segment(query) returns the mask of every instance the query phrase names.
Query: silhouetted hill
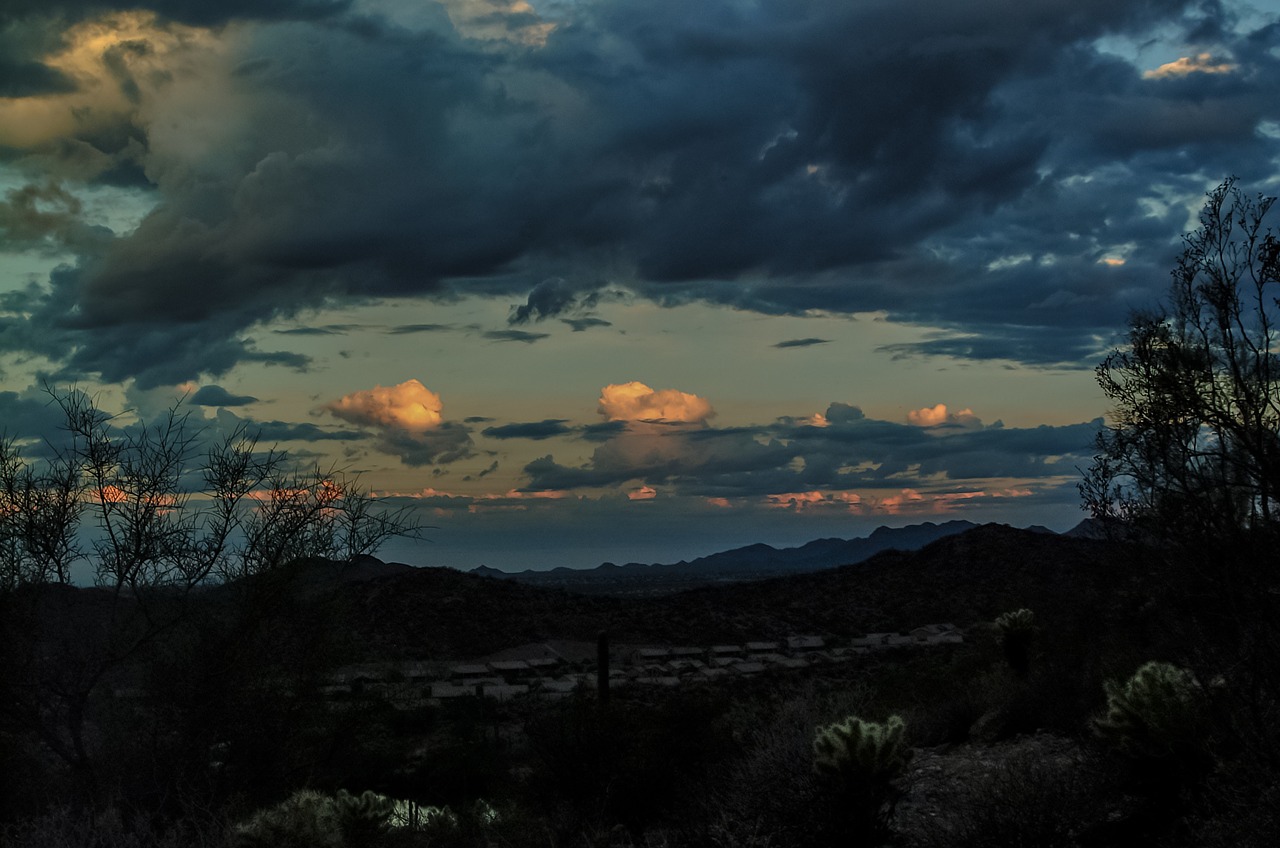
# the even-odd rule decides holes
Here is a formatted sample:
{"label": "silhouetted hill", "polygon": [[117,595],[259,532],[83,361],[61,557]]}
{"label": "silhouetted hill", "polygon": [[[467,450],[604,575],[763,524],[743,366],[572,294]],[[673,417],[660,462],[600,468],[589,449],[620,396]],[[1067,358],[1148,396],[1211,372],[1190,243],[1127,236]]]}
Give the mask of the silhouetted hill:
{"label": "silhouetted hill", "polygon": [[592,640],[599,631],[608,630],[615,642],[706,644],[777,638],[804,633],[850,636],[872,631],[896,631],[928,623],[949,622],[964,627],[991,620],[1007,610],[1030,606],[1045,627],[1077,629],[1133,619],[1144,600],[1144,585],[1119,549],[1103,541],[1073,538],[998,525],[987,525],[935,541],[917,552],[885,551],[859,564],[776,578],[703,587],[659,597],[626,599],[572,593],[438,568],[425,568],[347,586],[359,639],[377,654],[414,658],[479,656],[519,644],[550,639]]}
{"label": "silhouetted hill", "polygon": [[916,550],[938,539],[973,529],[977,524],[958,520],[937,524],[930,522],[899,528],[879,527],[867,537],[848,539],[830,538],[815,540],[798,547],[778,549],[766,544],[758,543],[686,561],[668,564],[606,563],[593,569],[573,569],[562,567],[542,572],[530,570],[507,573],[483,566],[473,569],[471,573],[507,578],[532,585],[561,587],[571,591],[623,595],[641,595],[677,591],[702,585],[802,573],[858,563],[885,550]]}
{"label": "silhouetted hill", "polygon": [[[616,643],[710,644],[813,634],[843,637],[945,622],[967,627],[1020,607],[1031,607],[1044,627],[1062,632],[1092,628],[1104,633],[1106,622],[1139,622],[1151,588],[1120,548],[1105,541],[986,525],[936,540],[917,551],[886,550],[860,563],[768,579],[711,585],[656,597],[625,598],[582,594],[441,568],[418,568],[366,558],[354,565],[319,561],[299,562],[270,587],[272,596],[296,598],[290,604],[324,609],[325,619],[356,659],[461,659],[487,655],[516,645],[553,640],[592,640],[605,629]],[[78,630],[72,619],[102,617],[110,601],[99,589],[50,589],[44,630],[67,633]],[[235,602],[235,586],[191,596],[185,603],[209,605],[210,611]],[[841,540],[822,540],[805,548],[837,547]]]}

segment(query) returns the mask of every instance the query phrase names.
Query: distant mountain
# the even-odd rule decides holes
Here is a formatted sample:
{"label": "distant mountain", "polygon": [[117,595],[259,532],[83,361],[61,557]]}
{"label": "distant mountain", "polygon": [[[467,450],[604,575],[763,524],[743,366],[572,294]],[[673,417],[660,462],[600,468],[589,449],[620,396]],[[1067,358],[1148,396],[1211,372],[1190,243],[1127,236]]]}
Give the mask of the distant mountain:
{"label": "distant mountain", "polygon": [[968,521],[956,520],[938,524],[930,522],[898,528],[879,527],[867,537],[848,539],[830,538],[815,540],[798,547],[780,549],[760,543],[671,564],[605,563],[593,569],[556,568],[550,571],[524,571],[507,574],[482,565],[469,573],[492,577],[501,577],[532,585],[553,586],[584,592],[633,595],[663,593],[707,584],[759,579],[818,571],[862,562],[879,553],[889,550],[914,551],[940,539],[970,530],[978,526]]}
{"label": "distant mountain", "polygon": [[568,592],[562,587],[538,587],[510,579],[491,579],[446,568],[424,568],[343,586],[356,644],[371,657],[438,658],[481,657],[513,646],[559,640],[592,642],[604,630],[616,644],[734,644],[806,633],[842,637],[876,631],[894,631],[942,621],[965,629],[1013,609],[1032,608],[1046,633],[1078,639],[1117,639],[1113,626],[1157,626],[1137,612],[1152,594],[1151,582],[1120,549],[1108,543],[997,525],[984,525],[963,533],[953,533],[915,551],[886,550],[857,565],[808,571],[768,579],[723,581],[677,592]]}

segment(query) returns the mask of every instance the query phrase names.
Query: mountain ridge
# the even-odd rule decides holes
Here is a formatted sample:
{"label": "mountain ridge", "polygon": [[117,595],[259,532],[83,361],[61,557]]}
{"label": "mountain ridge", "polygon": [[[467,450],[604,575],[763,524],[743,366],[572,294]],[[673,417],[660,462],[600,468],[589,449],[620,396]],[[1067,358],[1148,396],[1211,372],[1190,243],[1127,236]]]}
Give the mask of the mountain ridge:
{"label": "mountain ridge", "polygon": [[[474,575],[511,580],[534,585],[555,586],[580,591],[600,591],[606,584],[610,591],[628,594],[689,588],[694,585],[720,582],[757,579],[818,571],[862,562],[886,550],[918,550],[939,539],[971,530],[980,525],[962,519],[938,523],[929,521],[897,528],[879,526],[867,536],[845,539],[830,537],[816,539],[795,547],[779,548],[759,542],[675,563],[604,563],[593,568],[575,569],[562,566],[546,571],[525,570],[516,572],[505,572],[482,565],[466,572]],[[1027,528],[1034,531],[1053,532],[1038,528]]]}

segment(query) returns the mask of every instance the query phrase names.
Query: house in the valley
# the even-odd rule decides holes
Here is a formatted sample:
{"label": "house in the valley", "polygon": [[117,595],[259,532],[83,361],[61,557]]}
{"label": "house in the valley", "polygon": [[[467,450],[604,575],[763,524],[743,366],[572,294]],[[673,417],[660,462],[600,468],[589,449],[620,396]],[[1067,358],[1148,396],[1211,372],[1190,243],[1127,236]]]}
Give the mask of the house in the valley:
{"label": "house in the valley", "polygon": [[823,650],[825,646],[825,641],[823,637],[810,635],[789,636],[786,641],[788,651],[795,653],[803,653]]}

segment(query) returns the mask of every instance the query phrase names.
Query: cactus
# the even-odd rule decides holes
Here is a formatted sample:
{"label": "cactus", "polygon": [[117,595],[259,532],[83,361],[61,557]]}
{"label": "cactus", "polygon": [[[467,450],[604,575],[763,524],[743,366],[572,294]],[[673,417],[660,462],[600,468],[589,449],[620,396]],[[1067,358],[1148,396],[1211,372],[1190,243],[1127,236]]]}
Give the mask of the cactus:
{"label": "cactus", "polygon": [[384,832],[390,827],[396,804],[395,800],[370,791],[366,791],[357,796],[340,789],[336,795],[334,801],[344,836],[354,845],[366,844]]}
{"label": "cactus", "polygon": [[1142,666],[1122,685],[1114,681],[1106,681],[1107,707],[1105,715],[1094,720],[1094,730],[1105,745],[1128,761],[1144,779],[1166,788],[1183,786],[1205,774],[1213,763],[1208,746],[1209,716],[1207,699],[1191,672],[1168,663],[1153,661]]}
{"label": "cactus", "polygon": [[817,729],[813,744],[815,772],[825,786],[832,802],[832,823],[846,835],[859,834],[875,837],[886,835],[899,792],[891,782],[904,772],[911,754],[904,741],[905,722],[895,714],[882,724],[851,716],[842,721]]}
{"label": "cactus", "polygon": [[396,801],[368,790],[357,796],[340,789],[334,797],[311,790],[300,790],[278,805],[259,812],[235,829],[235,844],[240,848],[354,848],[375,843],[393,824],[392,818],[396,808]]}
{"label": "cactus", "polygon": [[994,622],[999,632],[1001,648],[1010,667],[1019,675],[1026,675],[1030,666],[1030,651],[1035,631],[1035,616],[1032,610],[1025,608],[1003,613]]}
{"label": "cactus", "polygon": [[300,790],[276,806],[260,811],[235,829],[235,844],[240,848],[346,848],[339,811],[332,797],[310,790]]}

